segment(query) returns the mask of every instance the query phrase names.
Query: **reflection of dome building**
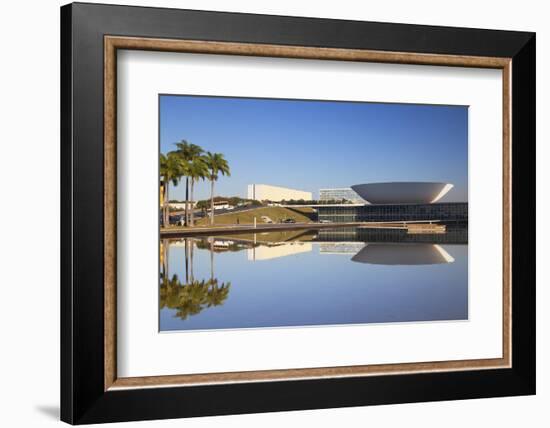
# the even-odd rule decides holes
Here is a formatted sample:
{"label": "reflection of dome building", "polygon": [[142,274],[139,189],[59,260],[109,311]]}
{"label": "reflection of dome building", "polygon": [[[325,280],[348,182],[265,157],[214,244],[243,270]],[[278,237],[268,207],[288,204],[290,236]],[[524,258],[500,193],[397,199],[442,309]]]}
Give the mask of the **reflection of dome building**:
{"label": "reflection of dome building", "polygon": [[388,182],[384,183],[374,183],[354,185],[350,187],[365,200],[373,204],[396,204],[413,203],[423,204],[434,203],[440,199],[453,188],[453,184],[433,182]]}
{"label": "reflection of dome building", "polygon": [[352,258],[352,261],[361,263],[385,265],[425,265],[450,263],[454,262],[454,258],[445,251],[440,245],[434,244],[419,244],[397,243],[369,243]]}

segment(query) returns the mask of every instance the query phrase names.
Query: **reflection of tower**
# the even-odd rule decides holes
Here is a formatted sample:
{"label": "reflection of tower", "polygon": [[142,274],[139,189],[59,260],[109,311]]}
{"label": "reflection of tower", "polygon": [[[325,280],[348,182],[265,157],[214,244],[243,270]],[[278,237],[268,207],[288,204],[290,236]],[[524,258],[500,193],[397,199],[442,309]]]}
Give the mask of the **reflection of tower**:
{"label": "reflection of tower", "polygon": [[369,243],[350,260],[361,263],[385,265],[423,265],[453,263],[455,259],[439,245],[435,244],[388,243]]}
{"label": "reflection of tower", "polygon": [[355,227],[347,228],[324,229],[318,230],[318,240],[324,242],[348,242],[359,241],[357,240],[359,229]]}
{"label": "reflection of tower", "polygon": [[365,242],[357,242],[352,241],[350,242],[323,242],[319,243],[319,254],[326,255],[344,255],[355,254],[359,251],[365,246]]}

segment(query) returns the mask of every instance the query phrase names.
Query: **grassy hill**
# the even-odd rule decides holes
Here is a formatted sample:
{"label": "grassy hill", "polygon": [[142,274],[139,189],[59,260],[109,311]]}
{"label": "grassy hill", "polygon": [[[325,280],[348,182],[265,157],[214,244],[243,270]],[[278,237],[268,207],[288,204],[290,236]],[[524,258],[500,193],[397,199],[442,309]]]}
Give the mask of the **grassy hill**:
{"label": "grassy hill", "polygon": [[[298,222],[308,222],[312,221],[311,216],[313,212],[312,212],[311,208],[294,208],[290,209],[282,207],[278,207],[262,207],[245,211],[215,215],[215,225],[220,225],[237,224],[237,220],[241,224],[253,224],[254,220],[254,217],[256,217],[257,224],[265,224],[261,219],[262,216],[268,216],[273,222],[277,223],[281,220],[291,218]],[[205,226],[209,225],[209,218],[201,218],[196,223],[197,226]]]}

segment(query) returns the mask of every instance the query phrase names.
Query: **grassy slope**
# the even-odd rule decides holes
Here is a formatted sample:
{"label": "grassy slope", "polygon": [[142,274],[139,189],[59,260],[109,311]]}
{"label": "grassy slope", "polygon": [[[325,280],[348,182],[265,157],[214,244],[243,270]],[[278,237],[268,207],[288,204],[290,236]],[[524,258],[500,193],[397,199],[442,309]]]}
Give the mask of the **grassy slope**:
{"label": "grassy slope", "polygon": [[[276,223],[283,219],[290,218],[294,219],[297,222],[310,222],[311,220],[306,214],[308,215],[307,208],[302,208],[298,210],[292,210],[282,207],[261,207],[247,211],[217,215],[215,215],[215,225],[230,224],[236,224],[238,219],[240,224],[253,224],[254,220],[254,217],[256,217],[257,224],[265,224],[261,219],[261,216],[268,216]],[[196,223],[197,226],[202,226],[209,225],[209,219],[203,219],[198,220]]]}

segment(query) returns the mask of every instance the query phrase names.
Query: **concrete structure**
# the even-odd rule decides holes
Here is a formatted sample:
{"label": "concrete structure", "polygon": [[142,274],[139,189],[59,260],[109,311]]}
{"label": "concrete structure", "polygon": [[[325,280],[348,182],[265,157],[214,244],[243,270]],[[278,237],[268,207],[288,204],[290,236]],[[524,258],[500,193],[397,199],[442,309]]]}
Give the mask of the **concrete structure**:
{"label": "concrete structure", "polygon": [[345,200],[350,201],[354,203],[365,203],[365,200],[360,197],[352,188],[327,188],[323,189],[319,189],[319,201],[340,201]]}
{"label": "concrete structure", "polygon": [[468,203],[464,202],[458,202],[454,203],[446,203],[408,204],[404,203],[394,204],[337,205],[317,206],[318,221],[329,221],[334,223],[361,222],[415,221],[438,220],[443,224],[448,223],[468,223]]}
{"label": "concrete structure", "polygon": [[337,243],[346,242],[392,243],[424,243],[448,245],[468,245],[468,228],[466,224],[449,224],[445,234],[410,234],[405,230],[401,229],[384,229],[362,228],[355,227],[349,228],[320,229],[317,234],[316,241],[326,243],[333,242]]}
{"label": "concrete structure", "polygon": [[448,183],[430,182],[389,182],[385,183],[373,183],[354,185],[350,187],[365,200],[373,204],[428,204],[436,202],[452,189],[453,185]]}
{"label": "concrete structure", "polygon": [[252,199],[262,201],[266,200],[276,202],[294,200],[303,200],[308,201],[312,200],[312,193],[304,191],[283,187],[260,184],[250,184],[248,187],[248,199]]}

